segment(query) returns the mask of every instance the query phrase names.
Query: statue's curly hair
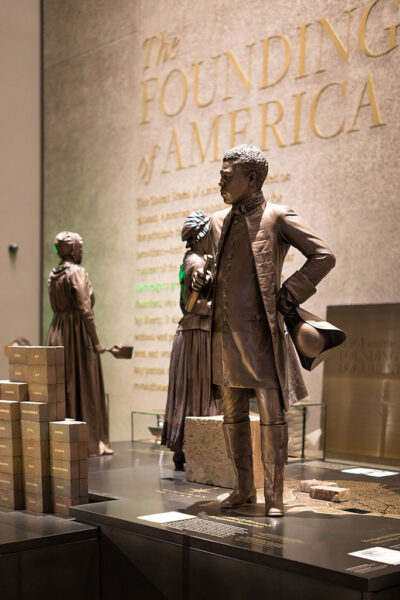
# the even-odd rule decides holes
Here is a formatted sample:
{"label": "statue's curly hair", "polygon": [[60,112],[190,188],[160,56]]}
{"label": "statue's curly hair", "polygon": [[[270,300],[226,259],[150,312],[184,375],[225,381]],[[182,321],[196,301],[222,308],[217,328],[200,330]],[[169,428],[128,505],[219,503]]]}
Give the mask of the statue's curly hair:
{"label": "statue's curly hair", "polygon": [[223,159],[225,161],[233,161],[239,163],[246,173],[253,171],[256,173],[256,182],[260,190],[267,176],[269,167],[267,159],[264,153],[259,148],[250,145],[242,144],[231,149],[224,154]]}

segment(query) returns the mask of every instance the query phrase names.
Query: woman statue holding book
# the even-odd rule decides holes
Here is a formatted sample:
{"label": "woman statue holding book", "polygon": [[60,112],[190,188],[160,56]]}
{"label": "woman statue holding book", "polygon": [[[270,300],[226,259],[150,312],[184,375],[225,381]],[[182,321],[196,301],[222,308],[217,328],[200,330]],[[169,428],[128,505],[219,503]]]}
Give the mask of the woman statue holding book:
{"label": "woman statue holding book", "polygon": [[46,345],[55,346],[64,346],[65,352],[66,408],[67,417],[87,422],[88,428],[89,455],[113,454],[109,444],[108,425],[106,413],[104,387],[100,355],[107,349],[99,342],[94,321],[93,307],[95,299],[87,271],[81,266],[83,241],[79,234],[70,232],[60,232],[55,239],[55,249],[60,259],[60,264],[50,272],[48,283],[50,300],[54,315],[46,340]]}
{"label": "woman statue holding book", "polygon": [[196,211],[185,220],[182,230],[181,237],[188,249],[184,256],[179,275],[180,283],[180,307],[184,315],[179,322],[171,351],[168,392],[162,439],[162,443],[174,451],[174,461],[176,470],[183,470],[185,461],[184,450],[184,424],[186,416],[207,416],[216,412],[211,404],[212,399],[211,382],[210,341],[211,302],[200,295],[192,311],[188,312],[186,308],[192,289],[192,278],[205,264],[204,254],[209,253],[209,228],[210,218],[201,211]]}

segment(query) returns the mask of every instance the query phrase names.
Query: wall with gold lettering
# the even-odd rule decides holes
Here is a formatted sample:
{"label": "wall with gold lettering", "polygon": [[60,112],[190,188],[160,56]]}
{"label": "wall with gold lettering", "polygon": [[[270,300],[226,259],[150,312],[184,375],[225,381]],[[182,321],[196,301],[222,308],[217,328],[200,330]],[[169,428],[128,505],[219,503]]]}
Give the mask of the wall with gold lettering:
{"label": "wall with gold lettering", "polygon": [[[103,360],[107,390],[110,394],[112,439],[129,439],[129,410],[165,406],[170,348],[179,315],[178,271],[184,248],[179,236],[184,217],[198,207],[210,213],[224,206],[218,192],[219,166],[224,151],[237,143],[252,143],[264,149],[270,159],[270,175],[263,189],[267,200],[292,206],[317,229],[337,253],[337,265],[305,307],[324,317],[327,305],[399,301],[397,269],[399,194],[398,158],[400,149],[398,119],[400,104],[399,61],[400,13],[399,0],[356,0],[347,6],[322,0],[281,4],[256,0],[251,3],[157,0],[91,0],[75,6],[44,1],[45,65],[45,271],[55,264],[51,241],[60,229],[79,230],[85,241],[84,264],[89,271],[98,299],[95,313],[100,339],[106,344],[135,343],[134,362],[121,363],[106,355]],[[321,398],[321,367],[306,378],[314,400]],[[300,267],[304,257],[292,249],[285,264],[284,277]],[[45,326],[52,316],[44,293]]]}

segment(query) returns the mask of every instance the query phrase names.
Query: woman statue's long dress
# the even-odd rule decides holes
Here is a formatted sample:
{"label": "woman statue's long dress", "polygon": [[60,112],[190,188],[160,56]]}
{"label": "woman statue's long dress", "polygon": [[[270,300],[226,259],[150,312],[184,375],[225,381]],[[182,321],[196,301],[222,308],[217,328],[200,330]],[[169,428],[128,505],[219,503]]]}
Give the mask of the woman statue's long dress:
{"label": "woman statue's long dress", "polygon": [[162,443],[174,451],[174,462],[177,470],[183,470],[184,456],[184,425],[186,416],[207,416],[216,412],[212,403],[210,329],[211,321],[211,302],[204,298],[199,298],[192,312],[188,313],[185,308],[192,290],[191,281],[196,272],[204,267],[205,261],[203,256],[208,250],[208,232],[210,219],[200,210],[186,218],[182,231],[182,240],[187,242],[188,250],[184,256],[180,272],[180,282],[181,286],[180,305],[183,315],[179,323],[172,346],[169,373],[169,382],[167,400],[162,437]]}
{"label": "woman statue's long dress", "polygon": [[67,417],[86,422],[88,427],[89,447],[89,455],[113,453],[109,446],[108,424],[106,413],[104,387],[100,356],[106,349],[98,340],[94,319],[93,308],[95,299],[87,271],[80,265],[82,258],[82,240],[78,233],[63,232],[56,235],[55,246],[61,261],[59,265],[51,271],[48,282],[50,301],[54,316],[45,343],[50,346],[61,345],[65,348],[66,407]]}

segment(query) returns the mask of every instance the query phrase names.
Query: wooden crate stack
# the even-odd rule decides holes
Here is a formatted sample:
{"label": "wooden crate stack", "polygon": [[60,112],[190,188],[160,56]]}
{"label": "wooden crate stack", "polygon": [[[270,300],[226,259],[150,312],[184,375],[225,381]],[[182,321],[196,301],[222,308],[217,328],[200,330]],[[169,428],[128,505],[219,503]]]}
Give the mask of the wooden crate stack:
{"label": "wooden crate stack", "polygon": [[[22,468],[20,418],[20,403],[16,400],[0,400],[0,505],[7,508],[18,509],[23,508],[22,475]],[[1,389],[3,382],[0,382],[0,397],[2,397]]]}
{"label": "wooden crate stack", "polygon": [[36,347],[9,347],[9,381],[0,381],[0,506],[19,509],[24,507],[37,512],[55,512],[61,514],[69,514],[69,506],[88,502],[87,463],[87,428],[86,423],[65,419],[64,347]]}
{"label": "wooden crate stack", "polygon": [[[26,347],[25,380],[28,384],[29,400],[37,402],[45,402],[53,405],[52,416],[51,420],[65,420],[65,383],[64,360],[64,347]],[[10,380],[11,378],[11,368],[10,366]]]}
{"label": "wooden crate stack", "polygon": [[30,510],[37,512],[51,512],[50,460],[49,455],[49,409],[54,410],[54,405],[41,402],[22,402],[20,407],[23,466],[23,483],[25,507]]}
{"label": "wooden crate stack", "polygon": [[55,513],[69,514],[69,506],[88,503],[88,471],[87,467],[88,443],[87,424],[82,422],[67,420],[66,421],[50,423],[50,449],[53,501],[53,509]]}

